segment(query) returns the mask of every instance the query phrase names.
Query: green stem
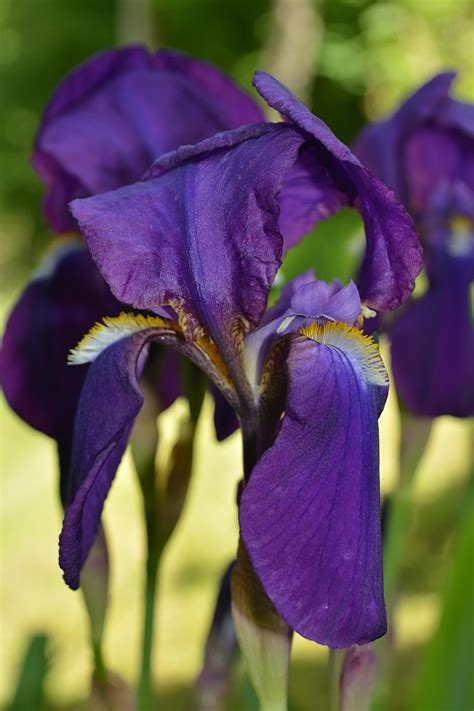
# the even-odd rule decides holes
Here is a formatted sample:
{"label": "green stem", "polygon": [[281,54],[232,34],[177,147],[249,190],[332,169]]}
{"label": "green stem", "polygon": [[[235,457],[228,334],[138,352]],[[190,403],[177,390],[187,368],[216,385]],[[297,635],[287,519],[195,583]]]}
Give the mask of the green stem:
{"label": "green stem", "polygon": [[384,548],[384,585],[388,616],[391,621],[395,595],[398,583],[400,566],[412,516],[412,486],[409,482],[403,486],[393,495],[389,517],[389,524],[387,536]]}
{"label": "green stem", "polygon": [[151,711],[153,707],[152,657],[154,631],[156,592],[160,555],[154,555],[148,559],[146,569],[146,577],[144,595],[144,610],[141,665],[140,675],[137,692],[138,696],[138,711]]}
{"label": "green stem", "polygon": [[260,711],[288,711],[287,702],[282,700],[277,702],[269,702],[261,704]]}
{"label": "green stem", "polygon": [[101,640],[93,641],[92,644],[93,648],[94,662],[94,676],[97,682],[102,685],[107,681],[107,670],[103,658]]}
{"label": "green stem", "polygon": [[372,711],[382,711],[388,702],[389,694],[389,682],[392,660],[392,633],[395,602],[404,550],[407,541],[413,510],[413,485],[417,469],[428,441],[432,425],[431,420],[414,416],[400,408],[401,438],[399,456],[399,476],[398,487],[391,499],[391,506],[388,513],[388,524],[383,547],[384,569],[384,589],[387,611],[389,632],[387,636],[379,640],[376,646],[379,663],[379,671]]}
{"label": "green stem", "polygon": [[388,528],[384,544],[384,587],[389,619],[391,621],[393,604],[399,577],[400,566],[412,516],[413,484],[416,472],[430,435],[432,421],[424,418],[419,418],[401,410],[400,416],[401,426],[400,460],[399,471],[399,485],[391,500],[391,506],[388,516]]}
{"label": "green stem", "polygon": [[330,707],[331,711],[339,711],[340,705],[340,678],[346,649],[329,649],[329,661],[328,665],[330,690]]}

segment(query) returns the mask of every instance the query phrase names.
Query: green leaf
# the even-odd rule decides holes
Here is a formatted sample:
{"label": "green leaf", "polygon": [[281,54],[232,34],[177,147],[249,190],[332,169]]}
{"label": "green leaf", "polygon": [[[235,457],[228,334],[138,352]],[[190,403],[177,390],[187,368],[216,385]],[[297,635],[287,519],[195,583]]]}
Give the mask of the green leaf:
{"label": "green leaf", "polygon": [[412,703],[410,707],[413,711],[463,711],[474,708],[474,573],[474,499],[471,498],[470,504],[466,512],[457,536],[453,553],[452,565],[442,599],[442,612],[439,627],[427,648]]}
{"label": "green leaf", "polygon": [[310,268],[314,269],[318,278],[328,281],[339,279],[344,283],[356,278],[364,247],[364,234],[360,215],[354,209],[344,208],[343,210],[321,222],[306,236],[301,243],[291,249],[284,258],[280,272],[285,283]]}
{"label": "green leaf", "polygon": [[9,707],[9,711],[25,711],[25,709],[33,709],[40,711],[44,708],[44,696],[43,692],[44,682],[48,668],[48,664],[46,652],[47,639],[45,635],[39,634],[33,637],[28,646],[20,672],[14,697]]}

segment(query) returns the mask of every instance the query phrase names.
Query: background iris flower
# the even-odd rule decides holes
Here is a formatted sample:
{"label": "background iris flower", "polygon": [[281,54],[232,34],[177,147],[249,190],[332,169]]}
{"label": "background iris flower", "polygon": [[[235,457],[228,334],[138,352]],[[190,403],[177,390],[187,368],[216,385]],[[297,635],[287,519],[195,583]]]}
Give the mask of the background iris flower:
{"label": "background iris flower", "polygon": [[[360,294],[370,308],[396,308],[409,294],[422,263],[418,238],[411,220],[396,199],[310,111],[271,76],[258,72],[255,82],[258,89],[290,122],[248,125],[169,154],[156,161],[143,182],[72,203],[72,212],[79,223],[96,264],[119,299],[156,316],[123,315],[95,327],[72,354],[71,363],[92,362],[81,397],[75,431],[72,472],[75,496],[66,514],[60,542],[60,560],[67,582],[74,587],[99,523],[102,506],[143,400],[138,382],[149,343],[155,340],[176,349],[202,368],[238,413],[244,441],[245,484],[240,502],[241,534],[252,564],[268,596],[289,626],[305,636],[336,648],[369,641],[385,633],[380,533],[377,420],[386,398],[388,381],[376,344],[353,325],[361,310]],[[358,205],[365,221],[367,246],[358,287],[324,284],[307,275],[287,287],[278,304],[265,314],[269,289],[280,265],[283,248],[296,242],[316,220],[346,204]]]}
{"label": "background iris flower", "polygon": [[425,267],[429,287],[421,297],[410,302],[400,313],[390,329],[392,367],[396,388],[403,405],[417,415],[431,417],[446,415],[465,417],[474,415],[474,325],[469,291],[474,275],[474,106],[452,98],[448,93],[456,74],[451,72],[438,75],[413,94],[387,119],[368,126],[360,136],[355,149],[361,160],[395,191],[415,220],[425,249]]}
{"label": "background iris flower", "polygon": [[[195,142],[219,130],[259,120],[261,113],[255,103],[214,67],[170,51],[151,54],[140,46],[103,52],[77,68],[60,84],[45,110],[35,143],[32,164],[47,187],[44,205],[45,218],[56,233],[79,231],[68,207],[70,199],[102,192],[138,180],[156,157],[182,144]],[[67,353],[98,318],[120,312],[121,305],[111,294],[87,252],[80,244],[70,240],[49,257],[21,296],[7,323],[2,352],[3,386],[10,405],[28,424],[56,439],[59,446],[63,477],[67,477],[74,415],[86,368],[67,368]],[[153,377],[150,390],[156,393],[161,410],[171,404],[180,392],[178,365],[175,361],[159,364],[163,377]],[[233,427],[225,422],[219,431],[223,436]],[[166,355],[160,353],[157,357],[166,360]]]}

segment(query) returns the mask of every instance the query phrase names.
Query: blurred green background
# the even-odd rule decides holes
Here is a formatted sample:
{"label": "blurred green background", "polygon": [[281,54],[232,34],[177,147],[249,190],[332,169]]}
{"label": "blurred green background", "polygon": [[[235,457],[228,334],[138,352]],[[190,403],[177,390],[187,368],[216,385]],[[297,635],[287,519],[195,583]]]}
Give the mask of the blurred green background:
{"label": "blurred green background", "polygon": [[[45,102],[64,74],[94,51],[133,40],[174,47],[218,65],[250,92],[252,75],[256,67],[272,71],[310,104],[344,141],[351,142],[365,121],[394,108],[398,100],[441,68],[454,67],[461,72],[454,91],[466,98],[474,98],[474,20],[471,0],[326,0],[80,0],[0,0],[0,87],[1,161],[0,202],[2,317],[6,316],[50,239],[40,209],[42,189],[29,164],[32,143]],[[91,664],[81,598],[64,586],[57,563],[57,537],[61,520],[53,443],[19,422],[2,401],[1,440],[2,499],[1,702],[4,706],[13,695],[26,646],[36,632],[48,635],[46,694],[50,708],[86,708]],[[185,512],[166,553],[160,582],[155,664],[159,709],[187,709],[189,687],[197,673],[220,574],[234,553],[237,539],[235,490],[240,474],[240,444],[238,434],[222,445],[215,443],[208,402],[199,425],[196,468]],[[417,477],[415,513],[406,548],[402,573],[403,594],[397,608],[396,664],[393,670],[390,709],[452,710],[463,707],[425,706],[414,701],[426,661],[442,608],[442,597],[455,559],[457,524],[462,520],[472,468],[472,431],[470,423],[442,417],[436,424]],[[109,666],[132,685],[137,674],[144,546],[138,489],[127,457],[107,502],[105,514],[113,568],[111,607],[104,646]],[[302,267],[315,266],[320,277],[350,277],[360,238],[360,221],[347,211],[319,229],[320,234],[284,265],[287,278]],[[328,709],[327,650],[297,638],[289,689],[292,710]],[[382,488],[385,493],[393,487],[397,470],[398,421],[393,393],[381,423]],[[254,700],[238,664],[229,709],[254,708]],[[179,415],[180,402],[162,419],[164,437]],[[474,561],[468,555],[464,578],[474,575]],[[32,652],[42,658],[41,638]]]}

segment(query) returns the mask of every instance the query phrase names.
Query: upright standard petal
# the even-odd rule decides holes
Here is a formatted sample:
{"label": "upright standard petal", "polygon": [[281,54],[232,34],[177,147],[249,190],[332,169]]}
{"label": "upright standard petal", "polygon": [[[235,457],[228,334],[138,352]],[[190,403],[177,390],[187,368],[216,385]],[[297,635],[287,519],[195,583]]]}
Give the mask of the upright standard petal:
{"label": "upright standard petal", "polygon": [[448,186],[464,185],[474,192],[474,139],[457,131],[449,130],[432,123],[414,129],[405,141],[402,152],[404,163],[404,173],[406,192],[406,204],[416,219],[421,221],[435,209],[433,204],[439,191],[446,190]]}
{"label": "upright standard petal", "polygon": [[166,305],[174,308],[188,339],[206,331],[216,344],[235,380],[239,381],[240,337],[251,327],[257,325],[266,306],[268,292],[280,263],[282,240],[278,227],[278,197],[283,175],[294,160],[303,139],[299,131],[283,125],[258,124],[219,135],[194,147],[184,148],[159,160],[153,168],[147,180],[119,190],[72,203],[72,210],[80,225],[95,261],[117,297],[135,307],[153,309]]}
{"label": "upright standard petal", "polygon": [[[303,150],[299,160],[303,162],[299,171],[295,168],[298,185],[296,191],[290,179],[281,197],[283,208],[281,222],[282,230],[289,229],[289,233],[282,232],[287,246],[292,246],[317,220],[348,204],[359,207],[364,220],[367,244],[358,284],[362,300],[369,306],[378,310],[393,310],[405,300],[413,289],[415,278],[422,268],[421,250],[417,233],[411,220],[392,192],[364,167],[346,145],[342,143],[319,118],[315,116],[278,81],[264,72],[257,72],[254,79],[255,86],[268,103],[285,117],[306,132],[312,156],[312,170],[308,165],[308,158]],[[321,196],[319,203],[322,209],[318,216],[316,208],[310,209],[311,195],[316,196],[319,191]],[[300,193],[301,202],[295,199]]]}
{"label": "upright standard petal", "polygon": [[309,271],[288,282],[282,290],[280,297],[276,304],[266,312],[259,326],[246,337],[244,345],[244,359],[247,376],[259,391],[263,369],[269,352],[276,340],[284,334],[294,333],[304,326],[317,319],[341,321],[351,325],[355,322],[361,311],[361,303],[357,288],[352,281],[346,286],[337,281],[330,283],[315,279],[313,272]]}
{"label": "upright standard petal", "polygon": [[394,189],[399,198],[415,217],[429,209],[433,193],[440,185],[454,181],[464,181],[474,188],[474,173],[473,168],[474,106],[452,99],[448,92],[455,77],[455,72],[445,72],[434,77],[411,96],[388,118],[371,124],[365,128],[356,142],[355,151],[367,167],[374,171],[384,182]]}
{"label": "upright standard petal", "polygon": [[413,131],[417,127],[436,117],[445,105],[449,95],[449,89],[455,77],[455,72],[445,72],[434,77],[405,101],[396,112],[386,119],[372,123],[363,130],[356,142],[355,151],[360,160],[388,185],[392,188],[405,205],[409,204],[403,161],[403,157],[401,153],[402,143]]}
{"label": "upright standard petal", "polygon": [[242,495],[240,509],[241,533],[255,570],[266,592],[280,614],[290,627],[307,638],[334,648],[366,643],[386,633],[386,620],[383,593],[378,466],[378,417],[385,401],[388,381],[376,345],[356,329],[340,323],[311,324],[292,340],[288,360],[288,391],[285,417],[275,442],[263,455],[254,468]]}
{"label": "upright standard petal", "polygon": [[216,68],[174,52],[166,51],[151,54],[144,48],[138,46],[102,52],[90,59],[69,74],[56,90],[45,112],[35,143],[32,164],[48,187],[45,203],[46,216],[52,227],[59,232],[74,228],[75,224],[66,206],[72,199],[114,189],[139,179],[155,158],[183,144],[194,143],[219,131],[262,120],[262,115],[256,104]]}

